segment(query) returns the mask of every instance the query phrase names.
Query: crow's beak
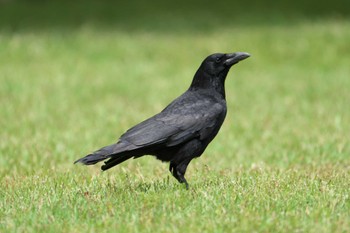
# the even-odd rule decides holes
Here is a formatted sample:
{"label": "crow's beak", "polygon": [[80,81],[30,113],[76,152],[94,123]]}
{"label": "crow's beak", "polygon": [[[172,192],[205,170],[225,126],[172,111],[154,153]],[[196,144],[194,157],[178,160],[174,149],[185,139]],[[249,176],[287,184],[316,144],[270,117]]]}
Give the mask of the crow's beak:
{"label": "crow's beak", "polygon": [[223,63],[227,66],[231,66],[237,63],[242,60],[246,59],[246,58],[250,57],[250,54],[249,54],[245,52],[235,52],[237,53],[226,54],[226,61]]}

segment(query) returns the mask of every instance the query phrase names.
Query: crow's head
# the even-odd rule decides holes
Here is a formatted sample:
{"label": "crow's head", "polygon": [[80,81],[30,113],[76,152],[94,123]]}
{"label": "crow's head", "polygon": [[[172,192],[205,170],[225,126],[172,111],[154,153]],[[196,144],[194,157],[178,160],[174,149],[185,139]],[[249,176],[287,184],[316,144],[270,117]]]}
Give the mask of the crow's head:
{"label": "crow's head", "polygon": [[247,58],[250,56],[248,53],[242,52],[237,52],[235,53],[229,53],[225,54],[221,53],[216,53],[209,56],[204,60],[195,75],[189,89],[192,90],[205,89],[209,89],[214,90],[225,98],[225,94],[224,85],[226,77],[231,67],[238,62]]}
{"label": "crow's head", "polygon": [[220,76],[222,75],[226,76],[229,70],[232,66],[240,61],[245,59],[249,57],[251,55],[250,54],[243,52],[236,52],[234,53],[216,53],[209,56],[202,62],[200,69],[206,73],[210,75],[216,76]]}

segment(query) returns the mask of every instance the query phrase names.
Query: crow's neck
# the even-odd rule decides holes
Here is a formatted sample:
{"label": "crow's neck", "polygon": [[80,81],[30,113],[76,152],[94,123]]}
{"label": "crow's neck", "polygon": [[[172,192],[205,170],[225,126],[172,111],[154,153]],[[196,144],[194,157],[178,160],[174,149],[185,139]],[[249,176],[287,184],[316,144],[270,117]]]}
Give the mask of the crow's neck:
{"label": "crow's neck", "polygon": [[227,73],[223,73],[218,76],[214,76],[209,74],[206,72],[199,69],[196,73],[190,86],[189,90],[193,91],[200,90],[211,90],[222,96],[223,99],[225,99],[225,88],[224,86]]}

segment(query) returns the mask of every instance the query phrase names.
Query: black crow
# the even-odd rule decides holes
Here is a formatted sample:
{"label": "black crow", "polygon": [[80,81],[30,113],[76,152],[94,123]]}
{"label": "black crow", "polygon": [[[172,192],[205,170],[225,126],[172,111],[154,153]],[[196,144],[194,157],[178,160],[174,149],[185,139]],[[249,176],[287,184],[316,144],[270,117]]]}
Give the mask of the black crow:
{"label": "black crow", "polygon": [[159,113],[129,129],[121,136],[117,143],[104,147],[74,162],[80,162],[86,165],[91,165],[103,160],[108,159],[100,169],[106,170],[121,163],[130,158],[137,158],[146,155],[153,155],[158,159],[165,162],[170,162],[169,170],[176,179],[181,183],[185,183],[188,189],[188,184],[184,176],[188,165],[192,159],[198,157],[203,153],[207,146],[217,134],[225,118],[227,109],[226,105],[224,84],[227,74],[232,66],[240,61],[249,57],[249,53],[239,52],[226,54],[220,53],[213,54],[209,56],[204,60],[195,74],[192,82],[188,90],[169,104],[166,108]]}

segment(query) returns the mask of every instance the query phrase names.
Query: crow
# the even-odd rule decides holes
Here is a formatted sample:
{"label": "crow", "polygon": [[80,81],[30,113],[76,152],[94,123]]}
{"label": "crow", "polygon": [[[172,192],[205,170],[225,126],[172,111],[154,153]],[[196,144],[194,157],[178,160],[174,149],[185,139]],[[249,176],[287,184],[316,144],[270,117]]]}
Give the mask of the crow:
{"label": "crow", "polygon": [[152,155],[164,162],[170,162],[169,170],[172,174],[180,183],[184,183],[188,190],[188,183],[184,177],[187,167],[193,158],[199,157],[217,134],[224,121],[227,110],[224,85],[226,77],[231,67],[240,61],[249,57],[250,55],[244,52],[238,52],[234,53],[216,53],[209,56],[203,61],[195,74],[189,89],[173,101],[161,112],[131,128],[121,135],[117,143],[106,146],[76,161],[87,165],[91,165],[104,160],[108,159],[100,169],[106,170],[123,162],[131,158],[138,158],[145,155]]}

